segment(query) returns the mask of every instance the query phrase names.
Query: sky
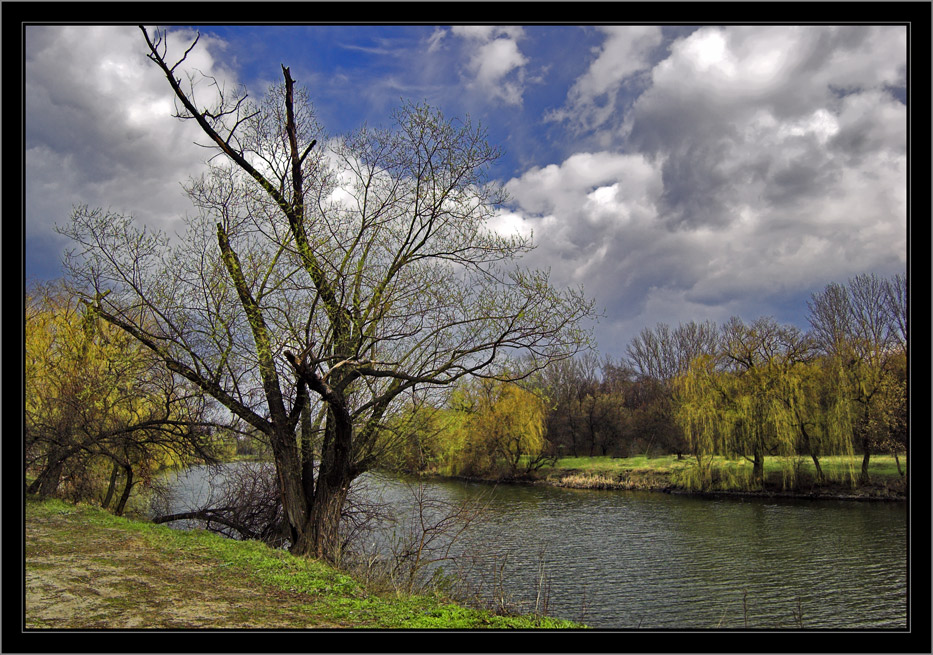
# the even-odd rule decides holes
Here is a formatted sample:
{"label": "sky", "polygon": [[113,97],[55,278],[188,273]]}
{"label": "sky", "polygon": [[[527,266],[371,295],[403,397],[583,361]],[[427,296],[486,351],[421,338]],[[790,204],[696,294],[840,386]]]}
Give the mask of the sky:
{"label": "sky", "polygon": [[[281,79],[281,64],[311,93],[318,119],[332,136],[366,125],[390,125],[392,111],[405,100],[426,101],[451,117],[468,115],[488,128],[489,141],[504,152],[489,172],[511,195],[495,220],[495,229],[532,234],[537,247],[522,263],[551,270],[551,280],[560,287],[582,285],[602,315],[593,330],[600,353],[619,359],[633,336],[662,322],[674,326],[682,322],[770,316],[805,329],[810,295],[865,272],[887,277],[906,271],[908,208],[907,28],[902,25],[604,25],[220,26],[170,26],[170,47],[178,54],[201,32],[187,63],[231,88],[243,83],[255,98]],[[199,137],[193,124],[172,119],[172,92],[154,64],[146,59],[144,37],[136,26],[30,25],[25,28],[25,271],[27,281],[61,276],[61,255],[69,243],[53,229],[68,222],[73,206],[86,204],[128,214],[151,227],[173,233],[191,207],[180,184],[203,171],[208,151],[193,144]]]}

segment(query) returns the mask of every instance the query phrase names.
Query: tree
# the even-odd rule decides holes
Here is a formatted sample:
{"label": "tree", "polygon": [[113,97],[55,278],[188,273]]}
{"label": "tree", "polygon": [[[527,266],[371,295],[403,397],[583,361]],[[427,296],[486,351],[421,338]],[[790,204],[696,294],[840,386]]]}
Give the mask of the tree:
{"label": "tree", "polygon": [[584,446],[584,428],[579,411],[579,403],[581,394],[585,396],[589,380],[587,380],[578,358],[557,361],[542,372],[542,382],[547,396],[550,400],[551,406],[546,419],[546,431],[548,438],[562,454],[576,457],[580,455]]}
{"label": "tree", "polygon": [[456,408],[465,415],[460,432],[460,441],[454,455],[455,470],[460,474],[477,475],[501,475],[513,477],[529,473],[545,463],[550,450],[545,435],[546,403],[541,397],[515,383],[483,378],[461,386],[461,394],[455,397]]}
{"label": "tree", "polygon": [[745,456],[753,465],[751,477],[756,484],[764,483],[764,462],[767,455],[779,455],[784,457],[785,482],[794,482],[795,470],[785,464],[802,451],[810,455],[821,479],[820,454],[844,450],[849,442],[838,395],[820,395],[826,386],[820,370],[812,364],[811,341],[795,327],[778,325],[771,317],[760,318],[749,324],[734,316],[723,328],[720,357],[700,356],[676,382],[677,415],[707,482],[709,462],[713,454]]}
{"label": "tree", "polygon": [[[902,440],[891,436],[898,431],[896,416],[906,416],[906,375],[899,375],[899,361],[906,358],[907,336],[907,285],[905,276],[897,275],[888,280],[873,274],[863,274],[850,279],[846,285],[831,283],[820,292],[813,295],[808,303],[810,311],[809,321],[818,346],[825,355],[838,361],[836,365],[845,373],[844,387],[854,405],[856,418],[852,425],[853,437],[863,453],[861,472],[862,480],[868,480],[868,468],[872,452],[898,447]],[[906,448],[906,434],[902,442]]]}
{"label": "tree", "polygon": [[113,500],[119,478],[123,478],[123,489],[113,510],[121,515],[134,485],[150,476],[158,466],[178,463],[194,457],[209,461],[213,459],[213,450],[208,433],[207,408],[202,395],[167,372],[158,360],[125,333],[99,319],[93,310],[80,302],[60,280],[31,287],[25,296],[25,467],[36,475],[26,492],[50,495],[57,493],[63,480],[68,479],[72,498],[88,501],[97,494],[105,476],[110,474],[102,505],[107,508]]}
{"label": "tree", "polygon": [[381,429],[381,438],[389,445],[382,449],[384,455],[381,459],[380,466],[385,469],[411,473],[435,472],[446,467],[445,454],[449,448],[450,441],[456,439],[464,418],[459,413],[444,406],[441,398],[433,398],[430,404],[425,397],[410,400],[401,410],[385,421]]}
{"label": "tree", "polygon": [[690,322],[680,324],[672,331],[667,324],[659,323],[653,329],[646,328],[630,342],[626,349],[629,363],[635,371],[646,377],[667,382],[684,373],[696,357],[717,353],[719,332],[715,323],[708,321],[702,323]]}
{"label": "tree", "polygon": [[666,382],[649,377],[640,376],[627,385],[625,393],[625,405],[629,410],[629,436],[632,452],[651,452],[652,446],[665,452],[676,454],[679,460],[689,450],[681,426],[677,423],[675,415],[673,381]]}
{"label": "tree", "polygon": [[339,519],[351,480],[377,464],[387,445],[379,428],[419,387],[449,385],[466,376],[486,374],[497,360],[511,352],[526,351],[526,373],[577,352],[589,339],[579,322],[592,315],[592,305],[578,290],[555,290],[544,272],[522,269],[516,260],[533,245],[522,237],[502,237],[486,225],[505,195],[485,178],[487,167],[499,154],[467,119],[456,122],[425,106],[406,104],[395,114],[395,130],[366,129],[339,139],[323,140],[307,94],[296,88],[289,69],[282,66],[283,82],[255,103],[241,90],[231,94],[210,79],[217,103],[209,107],[199,104],[194,89],[203,79],[191,73],[183,86],[180,75],[189,49],[172,64],[167,58],[165,34],[142,29],[150,58],[164,74],[176,97],[178,118],[196,122],[214,153],[207,173],[186,188],[199,213],[188,221],[184,238],[178,242],[135,228],[130,218],[78,209],[65,232],[81,247],[68,266],[89,293],[111,291],[94,302],[98,313],[161,357],[169,369],[191,381],[241,420],[269,437],[293,553],[328,557],[337,550]]}
{"label": "tree", "polygon": [[800,381],[793,375],[810,357],[811,346],[798,329],[792,326],[780,326],[771,317],[760,318],[748,325],[734,316],[723,328],[723,352],[736,379],[735,396],[738,422],[734,426],[735,452],[753,456],[753,480],[763,482],[764,457],[768,453],[777,453],[787,457],[796,454],[802,424],[800,410],[801,402],[805,396]]}
{"label": "tree", "polygon": [[702,356],[717,356],[719,352],[719,329],[714,322],[706,321],[700,323],[690,321],[680,324],[672,330],[667,324],[659,323],[653,329],[646,328],[630,342],[626,349],[627,363],[638,375],[637,383],[640,389],[635,415],[636,429],[642,433],[648,432],[669,450],[680,456],[686,445],[685,437],[674,415],[674,379],[685,374],[694,360]]}

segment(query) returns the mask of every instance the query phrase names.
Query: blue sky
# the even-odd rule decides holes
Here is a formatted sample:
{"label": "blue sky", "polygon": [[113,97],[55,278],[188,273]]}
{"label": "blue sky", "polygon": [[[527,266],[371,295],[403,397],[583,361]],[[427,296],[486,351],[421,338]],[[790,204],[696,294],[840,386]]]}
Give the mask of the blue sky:
{"label": "blue sky", "polygon": [[[749,320],[765,315],[806,328],[806,302],[811,293],[864,272],[888,276],[904,271],[907,257],[907,27],[895,25],[795,26],[573,26],[204,26],[189,63],[231,85],[243,83],[255,97],[281,78],[281,63],[310,91],[320,121],[333,136],[367,123],[387,125],[401,99],[425,100],[451,116],[467,114],[487,127],[490,141],[505,152],[490,174],[506,186],[512,198],[495,222],[498,229],[533,233],[538,246],[526,263],[551,269],[555,284],[584,286],[605,314],[595,329],[600,351],[617,358],[642,328],[691,320],[723,322],[735,314]],[[26,279],[57,277],[64,241],[52,228],[67,221],[73,204],[89,204],[132,214],[141,222],[172,233],[189,208],[179,183],[203,170],[204,150],[194,146],[194,127],[171,119],[171,92],[146,55],[141,33],[133,26],[32,26],[26,27]],[[194,35],[195,27],[172,26],[169,40],[178,53]]]}

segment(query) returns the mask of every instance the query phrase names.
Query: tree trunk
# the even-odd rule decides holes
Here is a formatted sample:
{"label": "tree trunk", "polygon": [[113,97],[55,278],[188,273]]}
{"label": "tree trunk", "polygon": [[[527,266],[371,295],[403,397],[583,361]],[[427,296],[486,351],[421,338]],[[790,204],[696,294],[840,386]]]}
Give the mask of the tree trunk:
{"label": "tree trunk", "polygon": [[811,459],[813,460],[817,475],[817,481],[821,483],[824,481],[824,476],[819,460],[818,456],[811,451]]}
{"label": "tree trunk", "polygon": [[753,480],[763,485],[764,483],[763,463],[764,458],[760,448],[756,446],[754,453],[753,470],[752,474]]}
{"label": "tree trunk", "polygon": [[113,496],[115,490],[116,482],[119,472],[119,465],[115,462],[114,462],[106,495],[102,503],[102,508],[106,509],[109,505]]}
{"label": "tree trunk", "polygon": [[27,493],[36,494],[43,496],[51,496],[56,492],[60,483],[65,461],[76,452],[77,448],[67,448],[57,447],[53,445],[46,456],[46,464],[35,480],[27,488]]}
{"label": "tree trunk", "polygon": [[120,499],[114,512],[117,516],[122,516],[133,486],[133,471],[131,465],[125,465],[123,466],[126,476],[126,482]]}
{"label": "tree trunk", "polygon": [[817,481],[821,483],[824,481],[824,475],[819,460],[818,456],[813,448],[810,436],[805,427],[798,414],[798,424],[800,427],[806,449],[809,453],[814,464],[817,476]]}
{"label": "tree trunk", "polygon": [[314,556],[336,562],[340,556],[339,528],[342,511],[353,477],[350,466],[353,429],[349,414],[341,396],[334,396],[329,403],[330,408],[325,429],[325,440],[308,523],[312,547]]}
{"label": "tree trunk", "polygon": [[866,439],[863,443],[864,452],[863,457],[861,468],[861,480],[866,483],[870,481],[870,477],[868,471],[870,459],[870,449]]}
{"label": "tree trunk", "polygon": [[308,544],[298,544],[291,551],[302,550],[306,551],[297,554],[307,554],[335,563],[339,562],[341,547],[339,529],[343,508],[349,488],[350,481],[348,478],[344,483],[333,486],[326,482],[322,486],[320,480],[309,520]]}
{"label": "tree trunk", "polygon": [[897,448],[893,449],[893,453],[896,463],[898,472],[900,477],[904,478],[905,474],[901,466],[900,460],[898,455]]}
{"label": "tree trunk", "polygon": [[310,420],[302,420],[301,433],[304,454],[300,450],[295,433],[278,435],[273,441],[284,512],[290,529],[291,552],[297,555],[317,557],[335,563],[340,557],[339,527],[343,508],[354,475],[351,469],[351,451],[353,432],[352,422],[342,396],[320,386],[320,380],[309,376],[314,386],[325,391],[329,408],[326,421],[320,461],[315,477],[310,458]]}
{"label": "tree trunk", "polygon": [[56,492],[60,483],[62,473],[64,466],[64,459],[60,459],[47,465],[29,488],[29,493],[37,493],[42,496],[51,496]]}

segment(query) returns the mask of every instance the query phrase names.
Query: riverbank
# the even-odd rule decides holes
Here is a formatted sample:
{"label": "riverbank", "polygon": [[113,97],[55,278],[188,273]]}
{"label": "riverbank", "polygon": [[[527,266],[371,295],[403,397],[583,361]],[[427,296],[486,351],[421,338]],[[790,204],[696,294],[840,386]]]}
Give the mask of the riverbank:
{"label": "riverbank", "polygon": [[509,629],[584,628],[581,624],[541,616],[504,616],[460,606],[437,597],[375,594],[351,577],[320,562],[297,557],[257,542],[234,541],[202,530],[185,531],[115,516],[91,506],[27,498],[25,509],[25,629],[139,629],[264,628],[287,629]]}
{"label": "riverbank", "polygon": [[630,458],[588,457],[564,458],[525,477],[507,480],[483,480],[487,482],[509,482],[579,489],[647,491],[706,497],[757,497],[800,499],[878,501],[905,501],[907,496],[907,482],[898,472],[894,458],[889,456],[874,456],[869,469],[870,482],[858,481],[852,458],[824,457],[823,468],[830,480],[818,483],[810,462],[801,460],[792,486],[786,482],[780,463],[774,458],[765,466],[765,484],[754,490],[743,486],[743,478],[750,470],[750,465],[745,461],[723,460],[717,463],[719,473],[710,488],[702,489],[692,488],[684,483],[686,473],[693,465],[693,461],[669,456],[651,458],[642,456]]}

